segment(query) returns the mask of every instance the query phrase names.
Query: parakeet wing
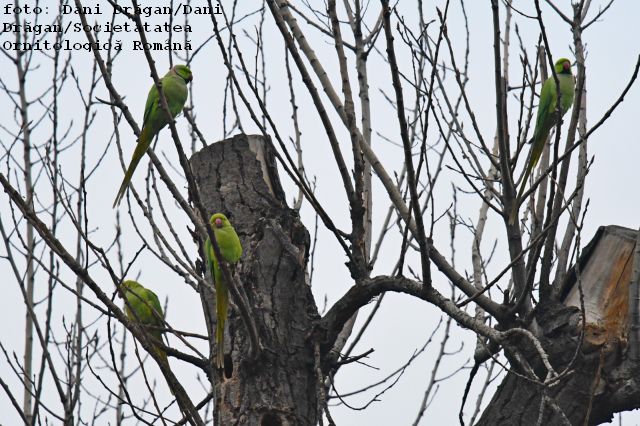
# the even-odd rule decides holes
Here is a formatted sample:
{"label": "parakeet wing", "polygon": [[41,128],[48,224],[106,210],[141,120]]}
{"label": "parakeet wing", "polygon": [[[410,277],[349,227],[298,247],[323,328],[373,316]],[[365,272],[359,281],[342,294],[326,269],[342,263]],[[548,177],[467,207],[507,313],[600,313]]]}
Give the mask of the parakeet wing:
{"label": "parakeet wing", "polygon": [[147,122],[148,119],[152,113],[153,109],[156,109],[158,105],[159,95],[157,88],[154,83],[149,91],[145,107],[143,119],[143,124]]}
{"label": "parakeet wing", "polygon": [[539,142],[540,138],[546,139],[547,134],[552,125],[554,112],[556,105],[556,84],[554,78],[549,78],[544,83],[541,91],[536,122],[536,126],[534,132],[534,144]]}
{"label": "parakeet wing", "polygon": [[147,303],[155,312],[154,314],[152,311],[154,321],[152,322],[158,325],[162,325],[164,317],[163,310],[159,300],[156,294],[151,290],[145,288],[145,294],[144,298]]}

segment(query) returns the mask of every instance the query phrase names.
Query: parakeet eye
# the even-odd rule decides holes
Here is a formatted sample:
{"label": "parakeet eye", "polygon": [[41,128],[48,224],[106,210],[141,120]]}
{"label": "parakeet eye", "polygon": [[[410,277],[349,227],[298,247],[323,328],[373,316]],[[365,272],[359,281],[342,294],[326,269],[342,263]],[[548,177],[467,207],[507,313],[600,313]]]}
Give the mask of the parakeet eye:
{"label": "parakeet eye", "polygon": [[218,218],[216,218],[215,221],[215,226],[219,228],[222,227],[223,224],[222,219]]}

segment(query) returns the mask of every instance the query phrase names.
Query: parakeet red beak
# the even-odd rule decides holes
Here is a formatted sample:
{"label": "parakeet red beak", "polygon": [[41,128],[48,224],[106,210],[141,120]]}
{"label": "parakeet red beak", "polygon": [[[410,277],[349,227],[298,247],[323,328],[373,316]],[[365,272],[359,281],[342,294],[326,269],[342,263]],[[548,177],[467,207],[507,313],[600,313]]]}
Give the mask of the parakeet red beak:
{"label": "parakeet red beak", "polygon": [[214,223],[217,228],[221,228],[223,225],[222,219],[218,218],[217,218]]}
{"label": "parakeet red beak", "polygon": [[567,71],[571,68],[571,64],[568,62],[564,62],[563,64],[563,68],[566,72]]}

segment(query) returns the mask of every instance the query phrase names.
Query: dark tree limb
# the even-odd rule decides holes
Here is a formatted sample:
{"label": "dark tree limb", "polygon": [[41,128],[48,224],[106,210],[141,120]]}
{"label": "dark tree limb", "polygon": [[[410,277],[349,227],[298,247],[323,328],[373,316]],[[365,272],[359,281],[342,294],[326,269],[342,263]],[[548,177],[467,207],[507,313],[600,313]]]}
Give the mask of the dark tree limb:
{"label": "dark tree limb", "polygon": [[[185,390],[179,382],[167,364],[163,362],[153,349],[153,344],[139,325],[129,320],[121,309],[111,301],[111,299],[92,278],[85,267],[78,263],[62,244],[51,232],[47,225],[42,222],[34,211],[27,204],[20,194],[13,188],[4,175],[0,173],[0,183],[12,202],[23,214],[25,218],[34,228],[49,247],[73,272],[77,277],[83,281],[95,295],[134,336],[156,362],[176,397],[182,411],[197,425],[205,425]],[[112,279],[116,280],[115,273],[111,270]]]}

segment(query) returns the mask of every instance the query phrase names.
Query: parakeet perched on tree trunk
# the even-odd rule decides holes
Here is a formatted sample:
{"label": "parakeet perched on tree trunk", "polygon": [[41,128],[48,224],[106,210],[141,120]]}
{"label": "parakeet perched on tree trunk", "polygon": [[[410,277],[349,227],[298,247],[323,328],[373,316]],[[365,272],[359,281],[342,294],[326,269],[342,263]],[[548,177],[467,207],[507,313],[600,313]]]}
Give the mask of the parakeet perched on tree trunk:
{"label": "parakeet perched on tree trunk", "polygon": [[[208,270],[210,270],[215,282],[216,294],[216,315],[217,319],[216,330],[216,341],[217,347],[216,366],[220,369],[224,367],[224,328],[228,313],[229,297],[229,291],[220,267],[217,260],[211,241],[207,239],[204,247]],[[230,264],[235,264],[240,258],[242,254],[242,247],[238,236],[235,230],[225,215],[221,213],[216,213],[211,216],[210,223],[220,250],[223,259]]]}
{"label": "parakeet perched on tree trunk", "polygon": [[[156,294],[135,281],[131,280],[127,280],[122,283],[122,289],[127,301],[124,308],[127,316],[130,320],[137,322],[145,327],[146,331],[151,335],[156,342],[162,343],[163,330],[164,326],[164,315],[162,307]],[[164,363],[168,365],[167,354],[157,345],[153,345],[156,353]]]}
{"label": "parakeet perched on tree trunk", "polygon": [[554,68],[558,79],[561,96],[560,114],[558,117],[557,104],[557,87],[555,79],[551,76],[544,82],[541,90],[535,128],[533,137],[531,141],[532,146],[528,164],[525,170],[520,189],[516,198],[510,217],[510,223],[515,223],[520,198],[522,197],[527,184],[528,178],[532,172],[540,158],[545,144],[551,130],[572,106],[574,98],[575,79],[571,71],[571,64],[569,60],[565,58],[561,58],[555,64]]}
{"label": "parakeet perched on tree trunk", "polygon": [[[143,125],[138,141],[137,145],[113,205],[114,209],[119,204],[125,193],[128,185],[137,166],[159,131],[169,123],[166,113],[161,107],[159,93],[155,84],[151,88],[148,95],[144,112]],[[192,74],[190,69],[184,65],[174,65],[160,81],[172,118],[175,118],[182,110],[188,95],[187,83],[192,81]]]}

